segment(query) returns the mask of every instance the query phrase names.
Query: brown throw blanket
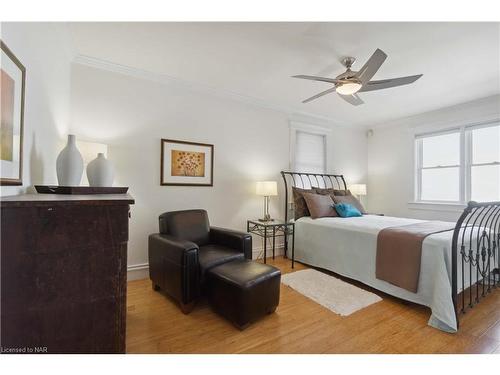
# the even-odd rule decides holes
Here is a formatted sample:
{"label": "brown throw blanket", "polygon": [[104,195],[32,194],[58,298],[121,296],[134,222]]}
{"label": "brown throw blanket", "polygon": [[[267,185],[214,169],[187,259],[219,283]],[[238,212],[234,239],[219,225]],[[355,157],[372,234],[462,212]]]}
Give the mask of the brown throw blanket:
{"label": "brown throw blanket", "polygon": [[380,279],[410,291],[416,293],[418,289],[418,282],[420,274],[422,244],[425,238],[432,234],[453,230],[455,226],[451,223],[436,221],[427,221],[419,223],[395,227],[386,228],[380,231],[377,238],[376,277]]}

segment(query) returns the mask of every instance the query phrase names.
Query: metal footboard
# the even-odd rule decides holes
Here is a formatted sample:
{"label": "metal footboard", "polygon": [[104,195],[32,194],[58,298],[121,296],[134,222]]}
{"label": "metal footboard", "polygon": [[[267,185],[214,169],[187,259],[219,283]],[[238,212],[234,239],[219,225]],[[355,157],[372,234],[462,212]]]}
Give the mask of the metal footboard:
{"label": "metal footboard", "polygon": [[465,314],[468,309],[472,308],[483,298],[494,289],[500,286],[500,202],[487,202],[483,203],[469,202],[459,219],[454,230],[452,245],[452,295],[458,326],[460,314]]}

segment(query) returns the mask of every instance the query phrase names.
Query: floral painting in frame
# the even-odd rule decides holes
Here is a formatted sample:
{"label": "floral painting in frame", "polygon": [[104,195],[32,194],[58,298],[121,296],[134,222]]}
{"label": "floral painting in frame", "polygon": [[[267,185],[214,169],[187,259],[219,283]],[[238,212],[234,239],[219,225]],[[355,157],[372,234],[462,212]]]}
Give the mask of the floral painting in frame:
{"label": "floral painting in frame", "polygon": [[214,147],[212,144],[208,144],[165,139],[161,139],[161,185],[168,186],[213,186],[213,169]]}

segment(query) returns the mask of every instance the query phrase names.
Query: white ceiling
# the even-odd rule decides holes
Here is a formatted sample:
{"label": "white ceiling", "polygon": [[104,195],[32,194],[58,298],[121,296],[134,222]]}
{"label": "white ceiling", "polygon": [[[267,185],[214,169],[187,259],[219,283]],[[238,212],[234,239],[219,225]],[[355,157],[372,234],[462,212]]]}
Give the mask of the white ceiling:
{"label": "white ceiling", "polygon": [[[72,23],[70,28],[77,53],[130,67],[168,76],[191,83],[208,86],[214,89],[255,98],[273,105],[328,118],[336,122],[360,127],[377,125],[392,120],[500,93],[500,23]],[[360,94],[366,104],[354,107],[332,94],[303,105],[302,100],[328,88],[328,84],[290,78],[291,75],[306,74],[333,77],[344,71],[339,61],[344,55],[355,56],[358,61],[352,69],[359,69],[377,47],[388,53],[388,58],[373,79],[382,79],[423,73],[423,77],[412,85]]]}

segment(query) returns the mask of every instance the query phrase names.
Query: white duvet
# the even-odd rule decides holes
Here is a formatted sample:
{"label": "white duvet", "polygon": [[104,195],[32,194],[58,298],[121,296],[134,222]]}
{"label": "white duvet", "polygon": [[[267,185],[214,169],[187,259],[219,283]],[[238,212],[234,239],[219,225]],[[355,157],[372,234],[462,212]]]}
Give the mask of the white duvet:
{"label": "white duvet", "polygon": [[451,247],[453,231],[445,232],[431,235],[425,238],[422,247],[422,256],[418,292],[413,293],[389,283],[375,277],[377,237],[379,231],[385,228],[422,222],[421,220],[371,215],[365,215],[361,217],[347,218],[322,218],[313,220],[309,217],[300,218],[295,223],[295,259],[307,264],[332,271],[339,274],[362,282],[370,286],[394,296],[423,305],[428,306],[432,311],[428,324],[443,331],[452,332],[457,332],[457,324],[451,294]]}

